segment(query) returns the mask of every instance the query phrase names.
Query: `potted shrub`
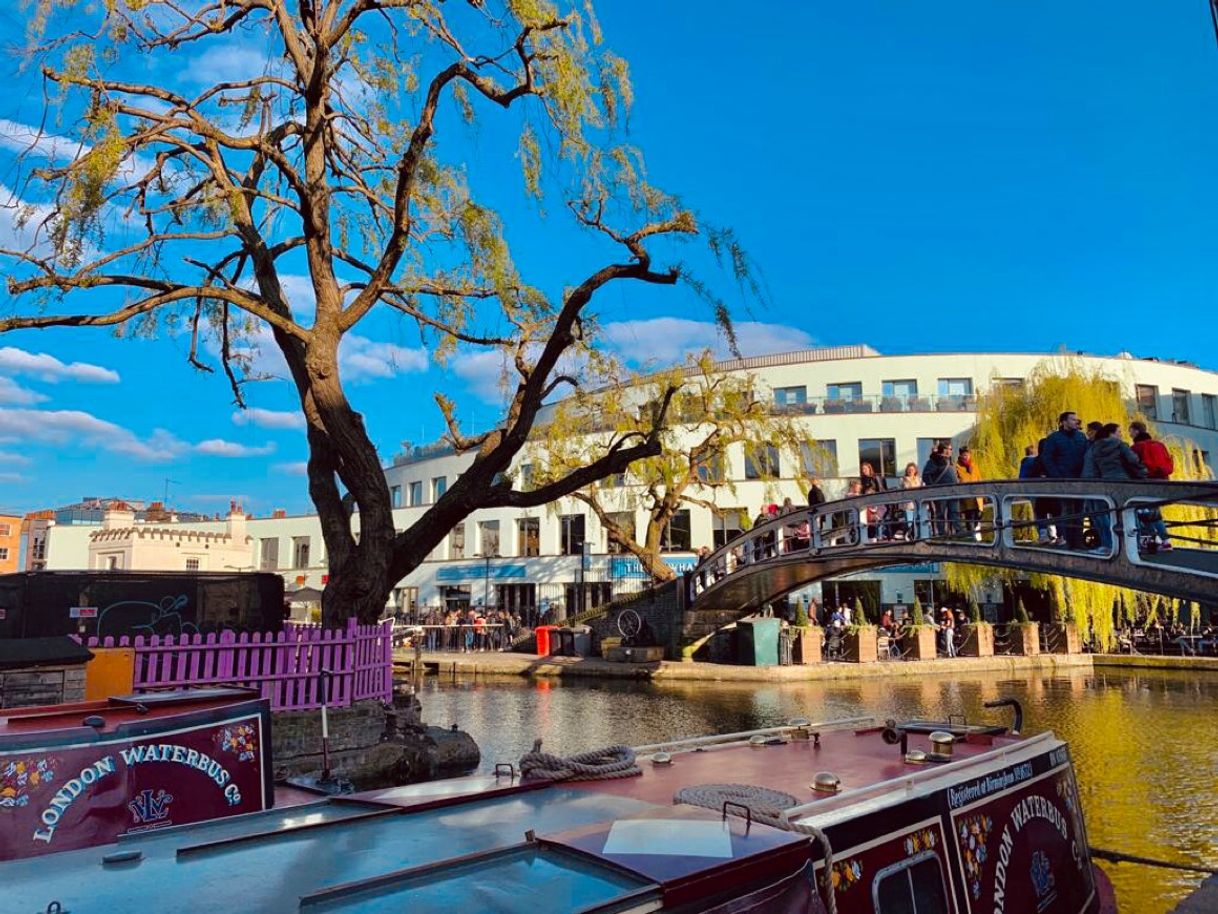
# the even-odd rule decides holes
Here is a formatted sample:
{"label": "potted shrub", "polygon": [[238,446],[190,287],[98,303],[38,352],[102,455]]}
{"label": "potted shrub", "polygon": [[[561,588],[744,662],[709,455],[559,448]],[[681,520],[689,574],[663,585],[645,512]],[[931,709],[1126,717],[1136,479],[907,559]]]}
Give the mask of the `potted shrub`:
{"label": "potted shrub", "polygon": [[979,607],[975,600],[971,600],[969,607],[970,622],[964,628],[962,642],[958,650],[959,656],[976,657],[991,657],[994,653],[994,644],[993,627],[990,623],[983,621]]}
{"label": "potted shrub", "polygon": [[930,660],[935,659],[937,655],[935,626],[926,620],[923,608],[919,599],[915,597],[909,625],[906,630],[902,643],[902,649],[906,658],[910,660]]}
{"label": "potted shrub", "polygon": [[822,658],[823,632],[819,627],[810,625],[806,609],[801,602],[796,608],[794,622],[790,630],[790,635],[792,642],[792,663],[802,665],[820,662]]}
{"label": "potted shrub", "polygon": [[877,626],[864,622],[860,624],[852,624],[846,631],[844,641],[845,659],[852,662],[867,663],[877,661],[877,641],[878,633]]}
{"label": "potted shrub", "polygon": [[1037,623],[1030,620],[1021,597],[1017,602],[1014,620],[1010,627],[1010,649],[1012,654],[1027,656],[1034,656],[1040,653],[1039,628]]}

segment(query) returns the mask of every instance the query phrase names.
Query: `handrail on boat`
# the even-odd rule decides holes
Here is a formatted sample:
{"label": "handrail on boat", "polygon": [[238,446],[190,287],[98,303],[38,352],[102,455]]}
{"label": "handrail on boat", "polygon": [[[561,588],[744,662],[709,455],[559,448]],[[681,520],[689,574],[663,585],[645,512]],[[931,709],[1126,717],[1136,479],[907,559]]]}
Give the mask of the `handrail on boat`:
{"label": "handrail on boat", "polygon": [[731,733],[681,739],[633,747],[636,756],[646,756],[660,751],[669,752],[674,750],[681,752],[731,742],[745,741],[754,736],[767,736],[784,734],[796,730],[805,730],[814,733],[856,728],[876,723],[876,717],[868,715],[850,718],[843,718],[820,722],[794,722],[779,726]]}
{"label": "handrail on boat", "polygon": [[836,796],[817,800],[782,810],[779,814],[783,820],[789,822],[801,816],[832,811],[846,805],[852,805],[862,799],[897,790],[909,790],[918,784],[986,762],[1005,758],[1010,755],[1036,747],[1047,741],[1059,741],[1051,731],[1046,731],[1013,744],[999,747],[991,751],[945,763],[932,765],[921,770],[855,789],[845,788]]}

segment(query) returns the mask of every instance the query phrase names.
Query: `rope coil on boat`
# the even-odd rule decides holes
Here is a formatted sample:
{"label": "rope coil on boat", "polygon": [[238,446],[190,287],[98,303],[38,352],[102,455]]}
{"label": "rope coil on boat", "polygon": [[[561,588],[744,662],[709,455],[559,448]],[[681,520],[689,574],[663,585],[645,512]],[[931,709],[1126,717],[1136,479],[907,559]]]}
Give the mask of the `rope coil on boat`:
{"label": "rope coil on boat", "polygon": [[[727,813],[733,805],[748,808],[754,820],[782,829],[808,835],[814,838],[823,849],[824,869],[822,879],[823,893],[827,914],[836,914],[836,893],[831,882],[834,859],[832,847],[824,831],[812,825],[788,821],[781,816],[782,811],[799,805],[797,798],[787,793],[753,785],[737,784],[706,784],[683,787],[674,796],[674,803],[682,803]],[[732,804],[725,808],[724,803]]]}
{"label": "rope coil on boat", "polygon": [[629,747],[618,745],[564,757],[541,752],[542,739],[534,742],[533,750],[523,755],[520,760],[521,780],[543,780],[557,782],[572,780],[594,780],[627,778],[641,775],[642,771],[636,764],[634,751]]}

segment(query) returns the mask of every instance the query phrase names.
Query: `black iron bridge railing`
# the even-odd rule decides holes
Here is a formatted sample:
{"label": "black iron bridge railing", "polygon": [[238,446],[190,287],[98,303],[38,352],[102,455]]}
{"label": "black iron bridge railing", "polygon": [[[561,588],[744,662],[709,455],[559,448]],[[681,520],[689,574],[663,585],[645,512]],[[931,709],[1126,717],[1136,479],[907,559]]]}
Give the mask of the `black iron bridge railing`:
{"label": "black iron bridge railing", "polygon": [[799,509],[748,530],[702,561],[690,576],[689,610],[744,611],[823,578],[888,566],[932,561],[963,562],[1094,580],[1189,600],[1218,603],[1218,482],[1192,482],[1034,479],[1008,480],[887,491]]}

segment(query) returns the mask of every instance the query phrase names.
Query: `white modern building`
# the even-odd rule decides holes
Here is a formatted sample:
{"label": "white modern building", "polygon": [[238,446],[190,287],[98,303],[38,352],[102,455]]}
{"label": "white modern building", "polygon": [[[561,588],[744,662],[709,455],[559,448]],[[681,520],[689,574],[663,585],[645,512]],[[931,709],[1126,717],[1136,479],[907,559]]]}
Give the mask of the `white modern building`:
{"label": "white modern building", "polygon": [[[801,351],[725,362],[720,369],[750,375],[754,384],[793,416],[817,448],[801,454],[772,454],[777,480],[763,480],[739,447],[729,454],[724,473],[734,485],[706,486],[697,496],[720,507],[719,513],[694,505],[674,519],[667,536],[672,566],[690,567],[697,547],[721,545],[766,503],[788,496],[801,503],[808,474],[820,476],[829,497],[838,496],[863,461],[892,478],[910,461],[922,466],[935,441],[965,438],[975,420],[976,397],[996,385],[1020,385],[1051,354],[951,353],[887,356],[861,345]],[[397,606],[407,609],[475,604],[571,612],[639,588],[645,578],[636,560],[613,553],[597,518],[579,501],[564,499],[540,509],[498,509],[477,512],[452,531],[427,562],[400,582],[394,593]],[[1218,450],[1218,373],[1170,360],[1137,358],[1125,353],[1112,357],[1070,355],[1086,370],[1095,371],[1119,384],[1126,397],[1156,422],[1161,436],[1186,438],[1196,445],[1195,458],[1213,467]],[[230,564],[280,572],[289,585],[324,586],[325,558],[320,526],[315,516],[279,516],[246,521],[250,545],[244,561]],[[422,515],[474,458],[437,444],[397,456],[386,469],[398,527],[404,529]],[[869,580],[884,604],[908,602],[934,584],[940,569],[931,565],[886,570],[823,586],[826,599]],[[89,526],[61,526],[48,530],[47,569],[91,567]],[[175,529],[225,533],[226,521],[174,524]],[[627,473],[616,510],[629,513],[632,490]],[[514,470],[517,479],[528,479],[527,456]],[[644,512],[636,511],[636,526],[644,524]]]}

